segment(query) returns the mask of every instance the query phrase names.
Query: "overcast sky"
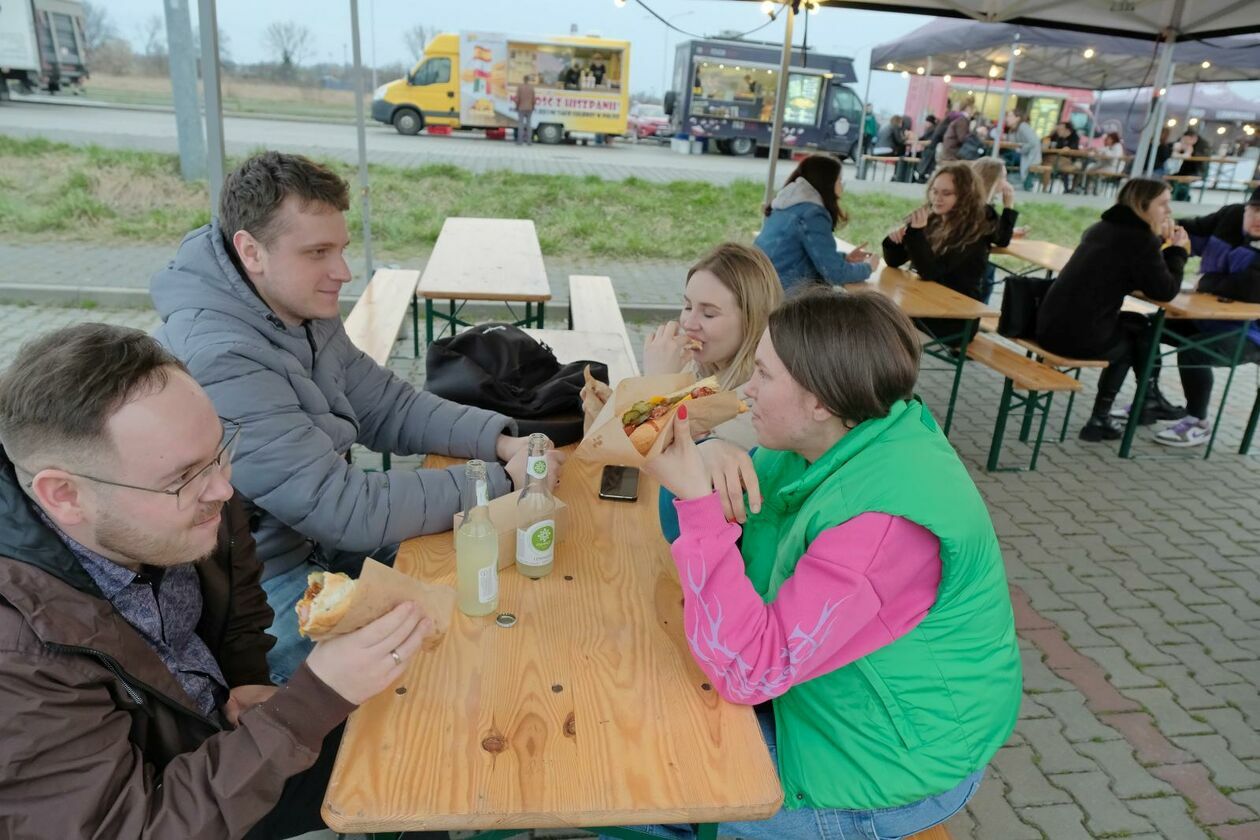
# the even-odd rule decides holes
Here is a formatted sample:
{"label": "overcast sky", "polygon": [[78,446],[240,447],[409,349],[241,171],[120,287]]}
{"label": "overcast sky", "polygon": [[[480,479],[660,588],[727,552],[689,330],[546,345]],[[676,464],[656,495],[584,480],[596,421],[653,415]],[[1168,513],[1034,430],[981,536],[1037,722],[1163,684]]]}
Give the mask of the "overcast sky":
{"label": "overcast sky", "polygon": [[[580,32],[631,41],[631,90],[660,94],[665,49],[688,37],[667,28],[632,0],[619,9],[612,0],[464,0],[458,3],[435,0],[359,0],[365,62],[370,62],[374,41],[377,64],[409,60],[402,33],[418,23],[451,32],[470,29],[526,35],[567,34],[574,23]],[[350,44],[349,0],[217,0],[220,28],[227,33],[232,59],[248,62],[269,59],[262,34],[272,21],[298,21],[313,32],[313,61],[341,61]],[[925,17],[823,8],[819,14],[798,16],[794,42],[800,45],[807,17],[809,44],[823,52],[853,57],[857,66],[859,96],[866,81],[866,67],[871,47],[897,38],[927,22]],[[645,0],[647,5],[679,28],[703,37],[727,29],[747,31],[768,21],[757,3],[722,0]],[[162,0],[95,0],[108,8],[111,21],[123,36],[136,43],[143,21],[163,10]],[[879,109],[900,110],[905,98],[906,83],[896,75],[879,72],[872,81],[872,100]],[[751,37],[782,42],[783,17]]]}

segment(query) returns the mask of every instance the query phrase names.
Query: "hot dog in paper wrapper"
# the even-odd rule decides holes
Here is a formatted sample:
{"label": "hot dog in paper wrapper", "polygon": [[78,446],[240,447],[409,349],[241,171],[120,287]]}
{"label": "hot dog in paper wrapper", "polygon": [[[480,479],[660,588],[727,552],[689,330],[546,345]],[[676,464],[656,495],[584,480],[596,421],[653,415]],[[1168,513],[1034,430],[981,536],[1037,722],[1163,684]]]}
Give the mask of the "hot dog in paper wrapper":
{"label": "hot dog in paper wrapper", "polygon": [[[622,418],[639,403],[647,403],[689,389],[706,386],[715,387],[716,383],[711,379],[698,381],[690,373],[622,379],[592,424],[574,454],[578,459],[595,463],[640,466],[649,458],[659,453],[664,444],[658,433],[645,455],[639,452],[626,431]],[[687,405],[689,422],[694,433],[704,433],[740,414],[746,407],[734,391],[716,390],[712,395],[697,397],[685,396],[670,406],[667,413],[653,421],[653,425],[661,428],[672,419],[679,405]]]}

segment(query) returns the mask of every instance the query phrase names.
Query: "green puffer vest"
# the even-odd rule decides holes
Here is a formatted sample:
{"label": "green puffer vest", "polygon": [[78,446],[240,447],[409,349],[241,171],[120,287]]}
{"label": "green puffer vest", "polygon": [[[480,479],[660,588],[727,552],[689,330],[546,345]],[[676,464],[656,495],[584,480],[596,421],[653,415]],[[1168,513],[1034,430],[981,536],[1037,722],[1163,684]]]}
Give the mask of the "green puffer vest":
{"label": "green puffer vest", "polygon": [[982,497],[925,406],[917,400],[895,403],[887,417],[859,424],[813,465],[794,453],[760,449],[753,456],[763,495],[762,512],[750,518],[741,541],[747,574],[764,601],[769,604],[818,534],[868,511],[906,518],[932,532],[941,543],[942,577],[935,604],[912,632],[850,664],[796,686],[774,700],[780,775],[787,808],[879,809],[903,805],[949,790],[986,764],[1013,731],[1020,704],[1023,680],[1010,600],[999,545]]}

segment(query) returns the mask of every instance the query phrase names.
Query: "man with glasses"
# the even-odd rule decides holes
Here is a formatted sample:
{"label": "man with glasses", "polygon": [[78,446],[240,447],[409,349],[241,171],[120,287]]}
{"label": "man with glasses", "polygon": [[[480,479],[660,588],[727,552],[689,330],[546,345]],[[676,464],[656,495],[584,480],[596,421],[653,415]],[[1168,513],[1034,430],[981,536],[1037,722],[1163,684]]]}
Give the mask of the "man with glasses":
{"label": "man with glasses", "polygon": [[51,333],[28,343],[0,378],[0,762],[0,836],[18,838],[84,837],[280,838],[322,828],[319,809],[344,720],[354,707],[391,685],[433,626],[413,605],[402,607],[353,633],[318,644],[283,689],[271,684],[266,659],[272,615],[264,598],[246,514],[229,481],[241,427],[218,417],[206,394],[176,359],[141,331],[85,323]]}
{"label": "man with glasses", "polygon": [[[152,279],[152,299],[164,322],[155,336],[188,366],[223,416],[236,419],[243,428],[232,481],[246,500],[264,572],[263,585],[276,616],[276,646],[269,655],[273,679],[282,683],[305,656],[310,644],[298,636],[295,609],[311,570],[322,567],[357,574],[365,555],[390,564],[398,543],[412,536],[450,530],[459,507],[463,468],[368,471],[349,463],[346,456],[356,442],[378,453],[437,454],[486,460],[492,497],[524,485],[525,438],[515,437],[515,424],[501,414],[454,404],[411,386],[352,345],[340,319],[339,292],[352,278],[343,254],[350,240],[344,212],[349,208],[349,187],[336,173],[301,156],[266,151],[247,160],[224,180],[218,217],[186,237],[172,263]],[[558,475],[559,459],[552,452],[552,478]]]}

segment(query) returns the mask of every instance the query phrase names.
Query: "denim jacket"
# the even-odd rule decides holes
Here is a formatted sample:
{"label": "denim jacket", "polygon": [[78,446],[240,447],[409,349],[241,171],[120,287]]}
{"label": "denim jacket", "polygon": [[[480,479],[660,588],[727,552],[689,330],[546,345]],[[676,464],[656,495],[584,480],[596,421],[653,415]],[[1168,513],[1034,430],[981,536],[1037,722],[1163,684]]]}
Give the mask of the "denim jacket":
{"label": "denim jacket", "polygon": [[771,211],[754,243],[766,254],[774,265],[785,290],[804,282],[823,282],[838,285],[865,281],[871,274],[870,266],[864,263],[849,263],[837,249],[831,219],[817,191],[805,179],[797,179],[784,187],[771,203]]}

